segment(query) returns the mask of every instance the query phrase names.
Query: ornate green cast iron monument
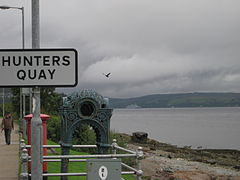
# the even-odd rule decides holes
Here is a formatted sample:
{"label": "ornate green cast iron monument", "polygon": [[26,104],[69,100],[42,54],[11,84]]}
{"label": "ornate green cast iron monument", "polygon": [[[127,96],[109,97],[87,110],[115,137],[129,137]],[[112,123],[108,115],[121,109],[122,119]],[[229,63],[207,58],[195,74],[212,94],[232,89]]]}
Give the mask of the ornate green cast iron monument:
{"label": "ornate green cast iron monument", "polygon": [[[92,90],[83,90],[79,92],[72,94],[65,99],[63,105],[59,110],[61,117],[61,139],[60,143],[62,148],[62,155],[68,155],[69,151],[72,146],[72,137],[74,132],[77,128],[83,124],[90,125],[94,130],[96,134],[96,140],[99,153],[105,153],[110,145],[109,144],[110,120],[112,113],[112,109],[107,108],[108,103],[106,99],[102,98],[104,97]],[[61,168],[62,173],[67,172],[68,168],[68,160],[63,158]]]}

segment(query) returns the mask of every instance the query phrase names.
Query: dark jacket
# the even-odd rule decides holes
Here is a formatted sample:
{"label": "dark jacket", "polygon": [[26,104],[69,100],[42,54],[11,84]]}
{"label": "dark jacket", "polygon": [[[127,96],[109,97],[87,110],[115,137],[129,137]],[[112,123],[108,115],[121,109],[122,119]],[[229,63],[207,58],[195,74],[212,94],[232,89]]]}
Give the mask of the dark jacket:
{"label": "dark jacket", "polygon": [[1,128],[4,129],[11,129],[9,130],[14,129],[13,120],[11,115],[8,115],[4,117],[1,124]]}

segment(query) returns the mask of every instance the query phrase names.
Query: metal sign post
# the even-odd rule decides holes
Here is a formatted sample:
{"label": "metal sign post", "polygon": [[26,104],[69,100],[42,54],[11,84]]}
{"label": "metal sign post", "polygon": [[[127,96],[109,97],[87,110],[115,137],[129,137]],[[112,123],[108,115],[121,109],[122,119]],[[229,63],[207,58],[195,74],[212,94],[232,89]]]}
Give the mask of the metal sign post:
{"label": "metal sign post", "polygon": [[[31,179],[34,180],[42,180],[42,166],[43,162],[42,151],[42,122],[40,118],[40,90],[38,87],[34,87],[36,88],[33,88],[33,117],[31,123],[31,130],[32,128],[31,135],[32,152],[31,156],[32,158],[31,175]],[[35,49],[39,49],[40,47],[40,35],[39,10],[39,0],[32,0],[32,48]]]}
{"label": "metal sign post", "polygon": [[[40,51],[40,33],[39,32],[40,28],[39,19],[39,0],[32,0],[32,47],[34,52],[37,48],[39,51],[36,52],[41,54],[36,56],[35,56],[29,52],[27,59],[31,61],[31,60],[35,59],[35,69],[34,76],[30,74],[31,69],[28,69],[28,78],[26,71],[19,70],[18,79],[26,81],[26,86],[34,86],[35,81],[35,86],[33,89],[33,117],[31,121],[31,135],[32,153],[31,157],[32,162],[31,177],[32,180],[42,180],[43,177],[42,172],[43,157],[42,156],[42,122],[40,118],[40,86],[49,86],[62,87],[60,86],[72,87],[77,85],[77,51],[72,49],[70,51],[69,49],[63,52],[56,50],[51,51],[47,55],[45,50]],[[71,53],[66,55],[66,52]],[[66,70],[67,66],[70,69]],[[42,54],[39,52],[44,52]],[[40,67],[42,69],[39,71]],[[37,72],[39,73],[37,76]]]}
{"label": "metal sign post", "polygon": [[40,88],[35,87],[34,89],[33,87],[33,117],[31,121],[31,130],[32,128],[31,135],[31,139],[32,151],[31,158],[32,162],[31,171],[31,179],[34,180],[42,180],[42,165],[43,161],[42,156],[42,122],[40,116]]}

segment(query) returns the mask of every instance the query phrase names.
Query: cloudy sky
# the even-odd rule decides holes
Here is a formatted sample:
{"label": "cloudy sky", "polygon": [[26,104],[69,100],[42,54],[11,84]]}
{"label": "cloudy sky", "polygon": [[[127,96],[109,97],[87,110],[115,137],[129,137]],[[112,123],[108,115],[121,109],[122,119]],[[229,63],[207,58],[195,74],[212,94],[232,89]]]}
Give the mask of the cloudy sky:
{"label": "cloudy sky", "polygon": [[[63,89],[66,90],[75,91],[79,88],[83,89],[91,88],[108,97],[129,97],[161,93],[206,92],[240,92],[240,0],[235,0],[40,0],[41,36],[41,48],[76,48],[79,54],[79,82],[77,88]],[[0,10],[0,48],[21,48],[21,10]],[[19,6],[25,6],[25,36],[26,48],[31,48],[31,0],[0,0],[0,5]],[[111,72],[110,78],[106,78],[102,73],[108,73]]]}

